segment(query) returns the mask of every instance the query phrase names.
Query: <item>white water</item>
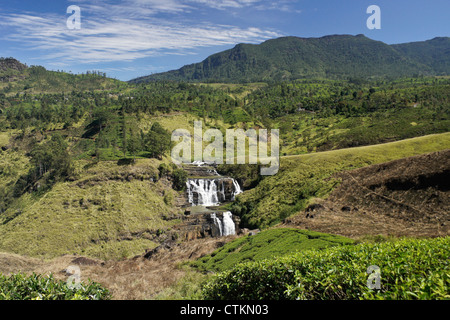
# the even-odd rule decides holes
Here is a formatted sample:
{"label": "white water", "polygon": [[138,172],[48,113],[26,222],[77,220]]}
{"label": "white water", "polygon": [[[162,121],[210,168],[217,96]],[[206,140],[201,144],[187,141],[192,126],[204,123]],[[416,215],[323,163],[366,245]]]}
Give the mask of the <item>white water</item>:
{"label": "white water", "polygon": [[235,224],[232,218],[232,213],[230,212],[224,212],[223,215],[222,221],[217,217],[215,213],[211,213],[211,219],[213,220],[214,224],[219,230],[219,235],[221,236],[225,236],[232,235],[236,234],[235,228]]}
{"label": "white water", "polygon": [[232,213],[230,212],[224,212],[223,215],[223,222],[222,220],[223,226],[223,236],[233,235],[236,233],[235,230],[235,224],[233,220],[232,219]]}
{"label": "white water", "polygon": [[222,236],[223,234],[222,223],[219,218],[218,219],[215,213],[213,213],[212,212],[211,217],[214,222],[214,225],[218,227],[219,231],[219,235]]}
{"label": "white water", "polygon": [[[217,186],[214,179],[189,179],[187,182],[188,200],[193,206],[197,205],[206,206],[215,206],[220,204],[218,199]],[[195,192],[198,197],[196,202],[194,197]]]}
{"label": "white water", "polygon": [[[231,199],[226,199],[225,187],[225,183],[223,178],[218,179],[189,179],[186,183],[188,195],[188,199],[189,203],[193,206],[215,206],[220,205],[220,203],[224,201],[229,200],[233,201],[238,194],[242,193],[242,191],[239,184],[236,180],[232,179],[233,187]],[[195,199],[194,195],[198,195]]]}
{"label": "white water", "polygon": [[242,193],[242,191],[238,182],[234,179],[233,178],[234,191],[232,199],[234,202],[236,195],[237,195],[241,193]]}

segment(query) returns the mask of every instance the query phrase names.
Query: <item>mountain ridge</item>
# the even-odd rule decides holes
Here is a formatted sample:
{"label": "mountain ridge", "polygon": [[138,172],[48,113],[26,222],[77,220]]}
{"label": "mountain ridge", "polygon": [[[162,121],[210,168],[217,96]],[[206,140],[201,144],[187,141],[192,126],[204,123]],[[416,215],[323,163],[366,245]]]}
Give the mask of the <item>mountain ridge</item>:
{"label": "mountain ridge", "polygon": [[450,75],[450,37],[436,37],[430,40],[391,45],[385,43],[381,41],[373,40],[361,34],[355,35],[342,34],[340,35],[329,35],[317,38],[305,38],[293,36],[289,36],[266,40],[259,44],[252,44],[240,43],[231,49],[216,53],[197,63],[186,65],[179,69],[132,79],[129,83],[138,83],[156,80],[170,80],[196,82],[252,82],[276,80],[292,80],[306,78],[327,78],[338,79],[345,78],[394,77],[425,75]]}

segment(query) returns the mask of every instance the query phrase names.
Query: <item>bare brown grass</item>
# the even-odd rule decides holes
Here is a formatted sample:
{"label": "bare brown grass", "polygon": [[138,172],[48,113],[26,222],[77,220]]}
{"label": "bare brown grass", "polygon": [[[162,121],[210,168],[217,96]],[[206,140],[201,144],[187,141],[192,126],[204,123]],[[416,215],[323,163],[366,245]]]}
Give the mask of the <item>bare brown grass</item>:
{"label": "bare brown grass", "polygon": [[215,238],[199,239],[176,244],[170,249],[160,251],[149,259],[144,258],[144,254],[133,258],[120,261],[103,261],[79,256],[67,255],[49,260],[38,259],[7,253],[0,253],[0,273],[7,274],[22,272],[28,274],[33,272],[41,274],[53,274],[56,279],[67,280],[66,268],[71,265],[79,265],[81,272],[81,280],[85,282],[89,279],[100,283],[112,293],[113,299],[120,300],[139,300],[154,299],[170,287],[175,285],[180,279],[186,275],[189,271],[181,266],[183,262],[196,259],[211,253],[216,249],[235,238],[234,236],[223,238]]}
{"label": "bare brown grass", "polygon": [[315,204],[284,222],[285,225],[298,227],[355,238],[371,235],[429,237],[450,235],[450,201],[449,192],[450,170],[450,149],[444,151],[415,156],[336,174],[334,177],[342,180],[341,184],[334,190],[326,200],[316,199]]}

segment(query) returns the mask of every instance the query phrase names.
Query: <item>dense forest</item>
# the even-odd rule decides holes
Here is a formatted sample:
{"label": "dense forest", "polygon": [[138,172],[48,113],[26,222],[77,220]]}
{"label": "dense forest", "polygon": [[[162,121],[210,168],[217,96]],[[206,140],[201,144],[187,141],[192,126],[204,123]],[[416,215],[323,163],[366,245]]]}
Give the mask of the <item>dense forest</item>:
{"label": "dense forest", "polygon": [[410,77],[420,75],[433,75],[437,76],[450,74],[450,62],[448,53],[450,48],[450,37],[439,37],[426,41],[392,45],[370,39],[361,34],[356,36],[348,35],[332,35],[316,38],[285,37],[268,40],[258,45],[248,44],[238,44],[232,49],[217,53],[208,57],[202,62],[185,66],[180,69],[146,76],[131,80],[133,84],[157,80],[168,80],[206,82],[225,82],[234,83],[268,81],[284,81],[288,80],[325,78],[331,79],[366,78],[387,78]]}

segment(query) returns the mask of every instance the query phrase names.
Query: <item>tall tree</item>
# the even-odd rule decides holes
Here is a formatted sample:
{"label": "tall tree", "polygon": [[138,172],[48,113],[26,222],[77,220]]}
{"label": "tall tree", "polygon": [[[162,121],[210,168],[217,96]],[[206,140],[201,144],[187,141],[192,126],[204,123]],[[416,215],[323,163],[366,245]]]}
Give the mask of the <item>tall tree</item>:
{"label": "tall tree", "polygon": [[150,130],[147,134],[145,138],[145,148],[147,152],[149,152],[150,156],[154,158],[162,159],[163,155],[170,150],[171,146],[171,137],[170,133],[166,130],[156,121],[152,126]]}

